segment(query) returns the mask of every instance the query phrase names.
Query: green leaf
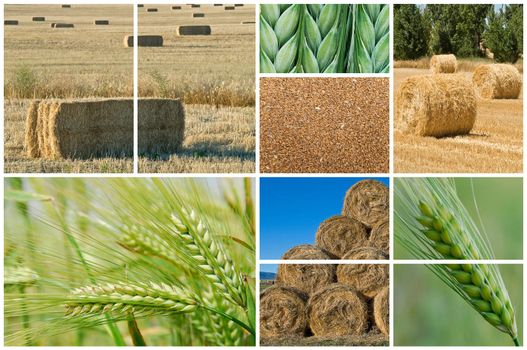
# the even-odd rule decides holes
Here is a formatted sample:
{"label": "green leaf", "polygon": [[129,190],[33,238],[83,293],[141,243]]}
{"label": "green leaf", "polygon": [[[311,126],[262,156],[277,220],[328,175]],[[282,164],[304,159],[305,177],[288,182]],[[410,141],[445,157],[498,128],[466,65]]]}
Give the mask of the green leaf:
{"label": "green leaf", "polygon": [[6,190],[4,193],[4,199],[8,201],[24,202],[35,201],[52,201],[53,197],[19,190]]}
{"label": "green leaf", "polygon": [[379,72],[383,70],[389,63],[389,33],[388,33],[379,41],[374,49],[372,56],[373,64],[374,65],[373,70],[375,72]]}
{"label": "green leaf", "polygon": [[367,52],[370,53],[372,52],[375,46],[375,32],[373,24],[370,18],[366,12],[365,7],[367,5],[357,5],[359,6],[357,18],[357,23],[356,30],[359,37]]}
{"label": "green leaf", "polygon": [[357,59],[358,74],[359,73],[372,73],[373,71],[373,64],[369,55],[369,53],[362,42],[359,42],[359,47],[358,47],[356,52],[355,52]]}
{"label": "green leaf", "polygon": [[384,6],[380,13],[379,14],[375,22],[375,38],[377,42],[386,34],[389,32],[389,6]]}

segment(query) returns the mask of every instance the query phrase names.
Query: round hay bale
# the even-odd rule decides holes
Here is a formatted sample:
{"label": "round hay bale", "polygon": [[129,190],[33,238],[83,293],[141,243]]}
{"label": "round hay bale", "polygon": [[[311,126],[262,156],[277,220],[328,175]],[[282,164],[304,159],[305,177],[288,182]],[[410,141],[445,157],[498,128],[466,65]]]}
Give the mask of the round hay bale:
{"label": "round hay bale", "polygon": [[318,247],[312,245],[306,244],[302,244],[304,245],[299,245],[294,247],[290,249],[282,256],[282,260],[327,260],[331,258],[325,251]]}
{"label": "round hay bale", "polygon": [[[163,45],[163,37],[160,35],[139,35],[138,38],[138,46],[141,47],[162,47]],[[129,35],[131,36],[125,36],[124,39],[123,43],[125,47],[133,47],[134,44],[133,35]]]}
{"label": "round hay bale", "polygon": [[292,334],[302,336],[305,334],[307,327],[307,314],[306,310],[307,302],[307,295],[299,290],[289,287],[275,285],[264,290],[260,295],[260,337],[284,336]]}
{"label": "round hay bale", "polygon": [[433,55],[430,61],[430,68],[433,74],[446,73],[455,73],[457,70],[457,60],[454,54],[445,54],[443,55]]}
{"label": "round hay bale", "polygon": [[110,20],[95,20],[94,23],[96,25],[108,25],[110,24],[109,21]]}
{"label": "round hay bale", "polygon": [[522,77],[517,68],[512,65],[506,64],[490,64],[488,65],[480,65],[474,71],[472,80],[480,97],[490,99],[518,99],[522,86]]}
{"label": "round hay bale", "polygon": [[201,18],[205,17],[205,14],[203,13],[193,13],[193,18]]}
{"label": "round hay bale", "polygon": [[193,8],[200,8],[200,4],[191,4],[190,7]]}
{"label": "round hay bale", "polygon": [[382,251],[387,255],[389,255],[390,238],[389,229],[389,220],[387,219],[373,226],[370,234],[369,241],[369,245],[374,247]]}
{"label": "round hay bale", "polygon": [[375,180],[361,180],[352,186],[346,193],[342,211],[342,215],[353,218],[361,222],[370,228],[378,223],[386,220],[389,216],[389,190],[387,186],[380,182]]}
{"label": "round hay bale", "polygon": [[395,115],[396,125],[400,132],[414,134],[420,136],[428,136],[441,137],[468,134],[474,126],[477,112],[477,102],[475,89],[469,79],[459,74],[438,74],[429,76],[412,76],[402,82],[397,92],[395,102]]}
{"label": "round hay bale", "polygon": [[388,286],[383,289],[377,295],[374,299],[373,308],[374,319],[375,323],[381,332],[386,335],[389,335],[389,288]]}
{"label": "round hay bale", "polygon": [[138,4],[137,7],[139,8],[143,8],[144,6],[144,4]]}
{"label": "round hay bale", "polygon": [[74,28],[74,24],[70,23],[55,23],[55,26],[52,28]]}
{"label": "round hay bale", "polygon": [[158,12],[158,9],[156,8],[147,8],[147,12]]}
{"label": "round hay bale", "polygon": [[179,26],[177,29],[178,33],[179,36],[190,35],[210,35],[211,33],[211,27],[208,25],[187,25],[183,26]]}
{"label": "round hay bale", "polygon": [[55,28],[55,27],[57,23],[54,22],[50,24],[51,28]]}
{"label": "round hay bale", "polygon": [[213,6],[223,6],[223,4],[213,4]]}
{"label": "round hay bale", "polygon": [[348,252],[354,248],[366,245],[368,237],[367,227],[356,219],[341,215],[337,215],[323,221],[320,225],[316,233],[315,241],[317,246],[321,248],[340,259]]}
{"label": "round hay bale", "polygon": [[276,281],[278,285],[284,285],[293,287],[298,289],[305,293],[310,294],[321,288],[328,286],[336,281],[336,270],[335,265],[327,264],[281,264],[278,268]]}
{"label": "round hay bale", "polygon": [[363,297],[350,287],[339,284],[334,284],[318,291],[310,297],[307,308],[310,330],[317,336],[331,337],[353,335],[362,335],[367,331],[368,325],[368,310],[366,302]]}
{"label": "round hay bale", "polygon": [[[386,264],[340,264],[337,268],[337,279],[338,283],[348,285],[369,298],[375,297],[383,288],[389,284],[389,266]],[[383,260],[387,259],[387,255],[375,248],[371,247],[362,247],[351,251],[343,257],[343,259],[354,260]]]}
{"label": "round hay bale", "polygon": [[39,17],[32,17],[32,21],[37,22],[41,22],[45,21],[45,17],[37,16]]}
{"label": "round hay bale", "polygon": [[60,6],[62,7],[60,8],[71,8],[71,5],[66,4],[64,4]]}
{"label": "round hay bale", "polygon": [[174,10],[180,10],[183,8],[180,6],[172,6],[171,9]]}
{"label": "round hay bale", "polygon": [[235,7],[233,6],[226,6],[225,5],[224,10],[235,10]]}
{"label": "round hay bale", "polygon": [[18,25],[19,23],[19,21],[17,20],[4,20],[4,25]]}

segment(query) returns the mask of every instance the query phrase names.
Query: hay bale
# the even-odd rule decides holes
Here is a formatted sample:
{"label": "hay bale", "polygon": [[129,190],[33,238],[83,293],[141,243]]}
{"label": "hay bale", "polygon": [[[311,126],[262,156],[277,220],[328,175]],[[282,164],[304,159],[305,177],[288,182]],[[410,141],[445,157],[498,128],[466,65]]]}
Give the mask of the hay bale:
{"label": "hay bale", "polygon": [[439,74],[427,76],[413,76],[406,79],[402,82],[396,94],[395,105],[395,118],[397,127],[401,132],[423,136],[441,137],[468,134],[474,126],[477,112],[477,102],[475,89],[469,79],[459,74]]}
{"label": "hay bale", "polygon": [[[96,157],[119,156],[131,156],[133,152],[133,99],[115,99],[89,100],[42,100],[38,105],[37,127],[38,152],[41,157],[48,159],[74,158],[87,159]],[[31,134],[31,129],[26,129],[26,135]],[[27,124],[30,128],[34,121]],[[36,155],[36,150],[31,152]],[[34,136],[28,136],[34,140]]]}
{"label": "hay bale", "polygon": [[328,252],[332,255],[339,259],[343,257],[347,252],[357,247],[364,246],[368,240],[368,234],[367,227],[359,221],[349,217],[340,215],[337,215],[325,220],[320,224],[316,234],[315,241],[317,246]]}
{"label": "hay bale", "polygon": [[190,7],[193,8],[200,8],[201,7],[200,4],[191,4]]}
{"label": "hay bale", "polygon": [[386,220],[389,216],[389,190],[387,186],[380,182],[375,180],[361,180],[352,186],[346,193],[342,211],[342,215],[353,218],[361,222],[370,228],[378,223]]}
{"label": "hay bale", "polygon": [[233,6],[226,6],[225,5],[224,10],[235,10],[235,7]]}
{"label": "hay bale", "polygon": [[457,61],[455,55],[451,54],[445,54],[443,55],[433,55],[430,61],[430,68],[433,74],[446,73],[455,73],[457,70]]}
{"label": "hay bale", "polygon": [[62,8],[71,8],[71,5],[65,4],[61,5]]}
{"label": "hay bale", "polygon": [[278,268],[276,281],[277,285],[284,285],[293,287],[298,289],[305,293],[310,294],[335,282],[336,280],[336,269],[335,265],[329,264],[281,264]]}
{"label": "hay bale", "polygon": [[[375,297],[389,282],[389,265],[385,264],[340,264],[337,268],[337,282],[349,286],[369,298]],[[386,254],[376,248],[368,247],[362,247],[351,251],[343,257],[343,259],[354,260],[384,260],[388,258]]]}
{"label": "hay bale", "polygon": [[488,65],[480,65],[474,71],[472,80],[480,97],[490,99],[518,99],[522,86],[522,77],[518,70],[515,66],[507,64],[490,64]]}
{"label": "hay bale", "polygon": [[70,23],[55,23],[55,26],[52,27],[56,29],[59,28],[74,28],[74,24]]}
{"label": "hay bale", "polygon": [[19,23],[19,21],[17,20],[4,20],[4,25],[18,25]]}
{"label": "hay bale", "polygon": [[[163,37],[160,35],[139,35],[138,38],[138,47],[162,47],[163,45]],[[134,43],[133,39],[133,35],[131,36],[125,36],[123,42],[125,47],[133,47]]]}
{"label": "hay bale", "polygon": [[193,14],[193,18],[201,18],[205,17],[205,14],[203,13],[193,13],[192,16]]}
{"label": "hay bale", "polygon": [[158,12],[158,9],[156,8],[147,8],[147,12]]}
{"label": "hay bale", "polygon": [[172,6],[171,9],[174,10],[180,10],[183,8],[180,6]]}
{"label": "hay bale", "polygon": [[375,323],[381,332],[386,335],[389,335],[389,288],[387,285],[383,290],[378,293],[374,300],[373,305],[373,311],[374,319]]}
{"label": "hay bale", "polygon": [[180,150],[184,139],[185,119],[185,112],[181,100],[177,99],[151,99],[147,98],[138,100],[138,152],[143,155],[174,153]]}
{"label": "hay bale", "polygon": [[223,6],[223,4],[214,4],[212,5],[217,7],[218,6]]}
{"label": "hay bale", "polygon": [[242,21],[241,24],[254,24],[257,22],[253,21]]}
{"label": "hay bale", "polygon": [[370,245],[382,251],[387,255],[389,255],[390,238],[389,231],[389,220],[387,219],[383,221],[374,225],[370,233],[369,241],[369,245]]}
{"label": "hay bale", "polygon": [[235,7],[242,7],[245,5],[243,4],[234,4]]}
{"label": "hay bale", "polygon": [[55,27],[57,23],[54,22],[50,24],[51,29],[52,28],[56,28]]}
{"label": "hay bale", "polygon": [[32,158],[36,158],[40,157],[39,145],[38,140],[38,131],[37,127],[38,117],[38,109],[40,100],[33,100],[29,106],[26,118],[25,131],[25,139],[24,143],[26,152],[28,156]]}
{"label": "hay bale", "polygon": [[325,251],[318,247],[312,245],[306,244],[302,244],[304,245],[299,245],[294,247],[290,249],[282,256],[281,260],[327,260],[331,258]]}
{"label": "hay bale", "polygon": [[330,337],[357,335],[362,335],[367,331],[368,325],[368,308],[366,302],[363,297],[350,287],[339,284],[334,284],[318,291],[309,298],[307,309],[309,324],[311,330],[315,336]]}
{"label": "hay bale", "polygon": [[211,29],[210,25],[186,25],[184,26],[178,26],[177,31],[177,32],[179,36],[190,35],[211,35]]}
{"label": "hay bale", "polygon": [[307,325],[307,319],[306,306],[308,298],[306,294],[294,288],[275,285],[264,290],[260,295],[260,336],[265,337],[292,335],[302,336],[306,333]]}
{"label": "hay bale", "polygon": [[45,17],[41,17],[40,16],[36,17],[32,17],[32,21],[36,22],[40,22],[45,21]]}
{"label": "hay bale", "polygon": [[138,4],[137,7],[139,8],[143,8],[144,6],[144,4]]}
{"label": "hay bale", "polygon": [[110,24],[109,20],[95,20],[94,23],[96,25],[108,25]]}

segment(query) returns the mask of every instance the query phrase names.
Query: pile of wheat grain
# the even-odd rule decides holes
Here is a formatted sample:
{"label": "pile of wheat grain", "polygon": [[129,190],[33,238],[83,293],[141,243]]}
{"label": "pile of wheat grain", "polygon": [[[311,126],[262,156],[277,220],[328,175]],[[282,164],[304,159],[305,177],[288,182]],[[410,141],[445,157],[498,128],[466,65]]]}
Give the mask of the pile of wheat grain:
{"label": "pile of wheat grain", "polygon": [[[306,264],[284,263],[279,266],[273,292],[261,294],[260,315],[261,333],[263,337],[269,337],[290,334],[314,335],[323,337],[352,336],[362,335],[377,330],[388,336],[388,301],[389,269],[387,264]],[[383,183],[373,180],[363,180],[358,182],[347,191],[341,215],[331,217],[320,224],[315,237],[316,245],[303,244],[290,249],[282,256],[282,260],[327,260],[331,259],[352,260],[387,260],[389,253],[389,190]],[[298,328],[305,323],[305,329]],[[293,315],[299,319],[292,320]],[[280,299],[275,295],[283,295]]]}
{"label": "pile of wheat grain", "polygon": [[[100,99],[60,100],[34,100],[28,111],[25,132],[25,147],[28,157],[50,159],[87,159],[99,157],[124,157],[133,155],[133,99]],[[184,112],[182,104],[179,99],[142,99],[138,101],[139,129],[139,151],[143,153],[178,150],[182,143],[184,128]]]}

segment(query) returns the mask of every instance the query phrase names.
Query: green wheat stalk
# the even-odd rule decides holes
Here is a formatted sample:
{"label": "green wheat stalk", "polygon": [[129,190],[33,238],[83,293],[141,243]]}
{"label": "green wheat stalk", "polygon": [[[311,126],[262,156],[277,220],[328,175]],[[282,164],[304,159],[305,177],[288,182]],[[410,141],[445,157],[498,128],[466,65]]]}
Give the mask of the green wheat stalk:
{"label": "green wheat stalk", "polygon": [[[396,208],[396,239],[416,257],[422,259],[490,260],[495,258],[486,236],[481,235],[476,225],[458,197],[452,180],[441,178],[405,178],[397,180],[395,188]],[[461,297],[489,323],[497,329],[510,335],[516,345],[519,345],[514,309],[497,265],[471,264],[435,264],[426,266]]]}

